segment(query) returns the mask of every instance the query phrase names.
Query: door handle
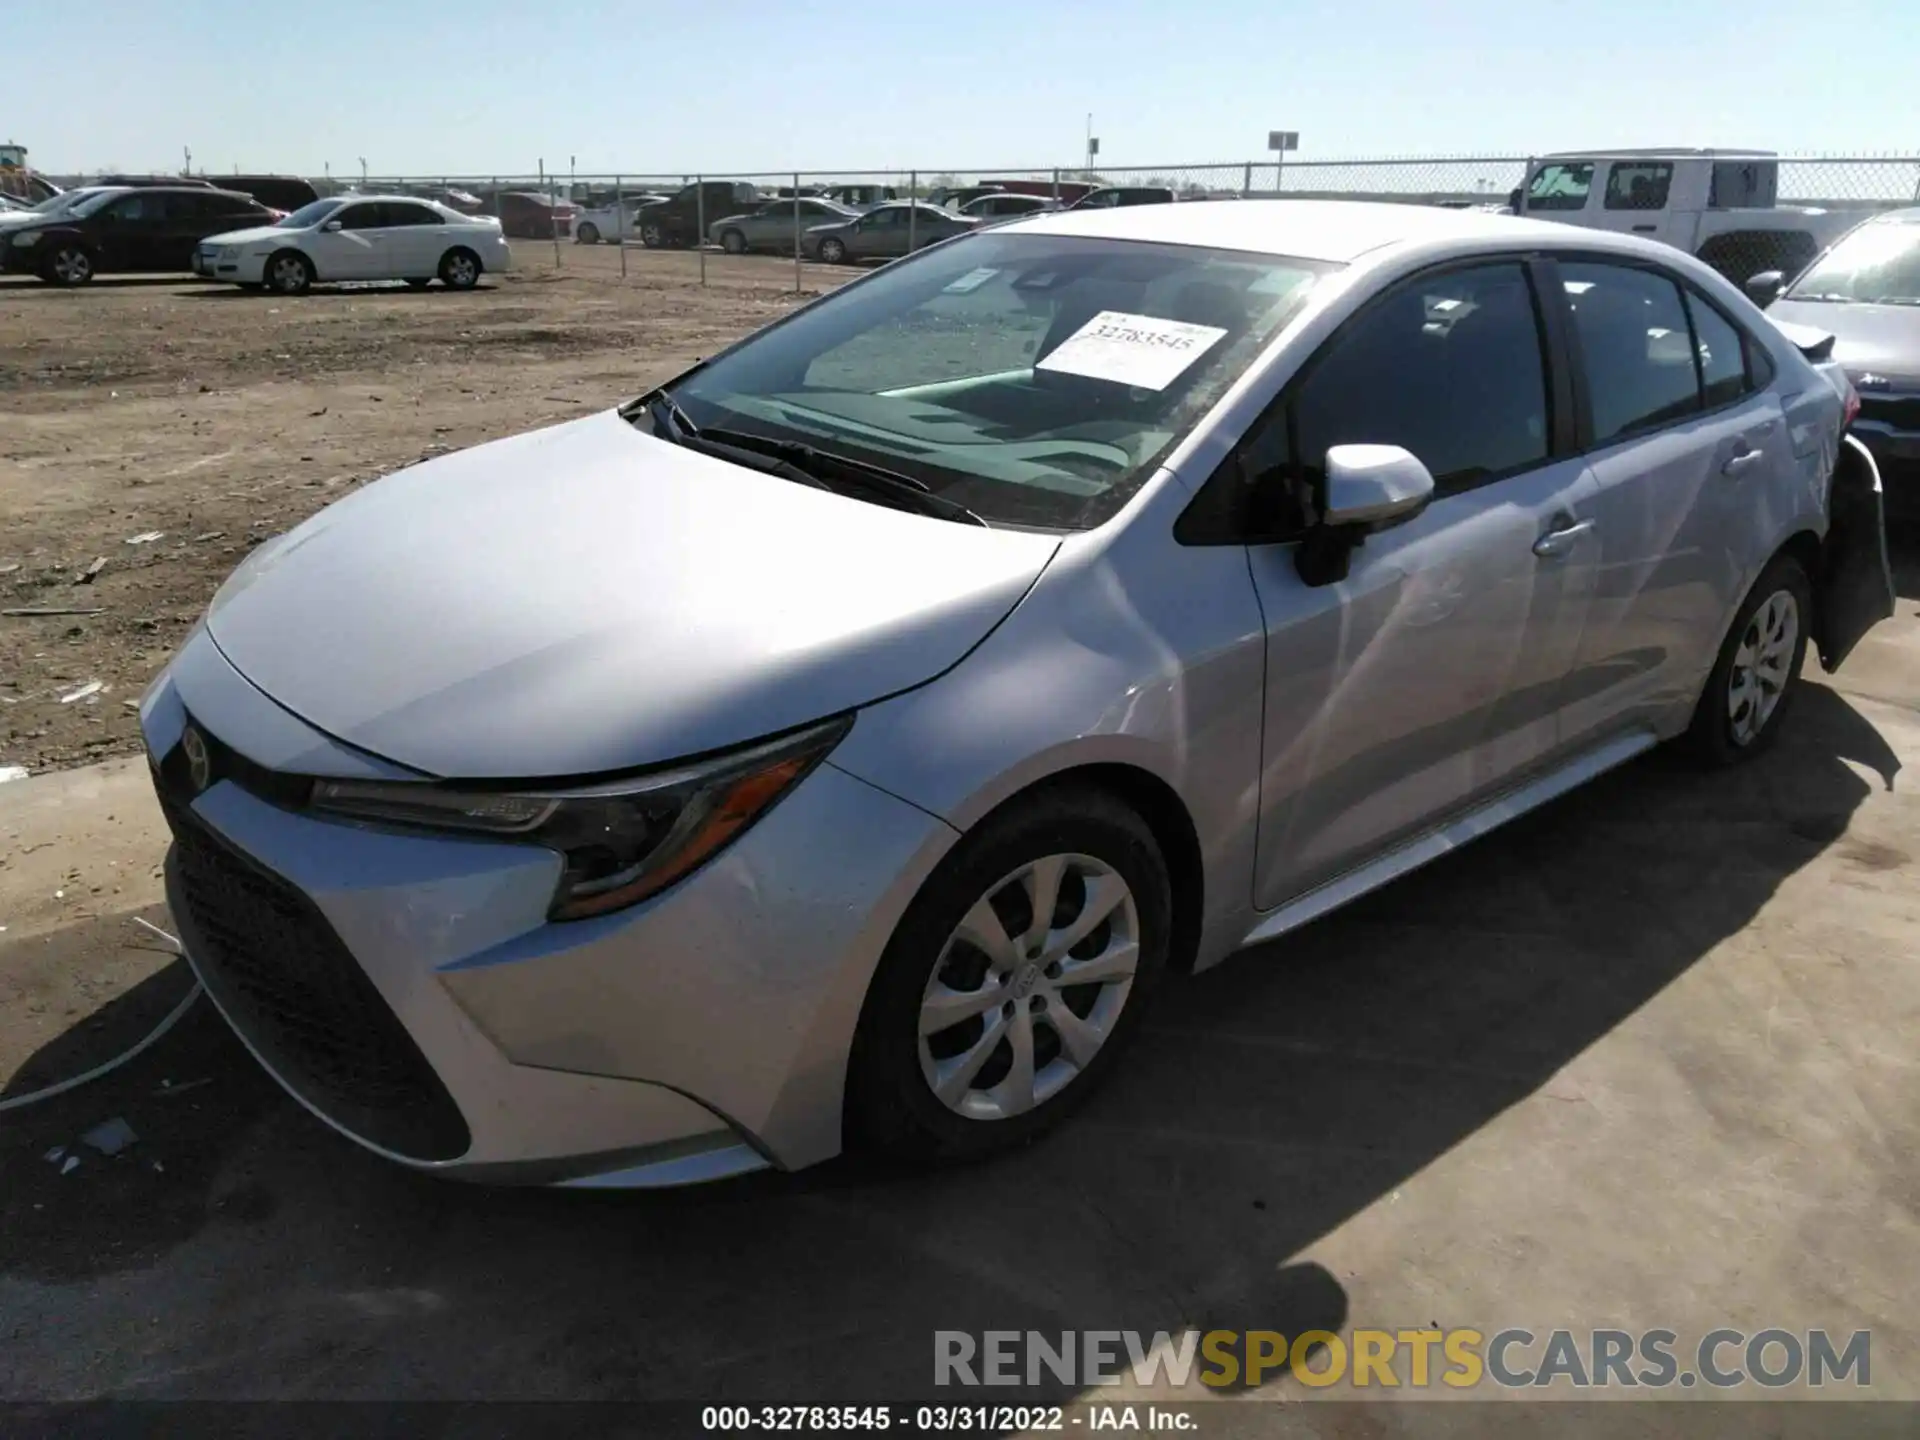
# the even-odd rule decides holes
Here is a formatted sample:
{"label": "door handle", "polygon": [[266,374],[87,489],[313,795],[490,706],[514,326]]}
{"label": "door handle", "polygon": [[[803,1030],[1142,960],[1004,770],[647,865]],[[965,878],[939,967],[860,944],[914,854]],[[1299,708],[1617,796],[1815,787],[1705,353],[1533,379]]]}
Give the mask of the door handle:
{"label": "door handle", "polygon": [[1657,226],[1652,224],[1641,224],[1630,227],[1634,233],[1641,233],[1648,234],[1657,233]]}
{"label": "door handle", "polygon": [[1756,448],[1747,447],[1736,451],[1722,465],[1721,474],[1731,476],[1737,476],[1763,458],[1763,452]]}
{"label": "door handle", "polygon": [[1544,558],[1558,558],[1572,550],[1580,538],[1594,529],[1594,520],[1588,519],[1563,525],[1541,536],[1533,545],[1533,553]]}

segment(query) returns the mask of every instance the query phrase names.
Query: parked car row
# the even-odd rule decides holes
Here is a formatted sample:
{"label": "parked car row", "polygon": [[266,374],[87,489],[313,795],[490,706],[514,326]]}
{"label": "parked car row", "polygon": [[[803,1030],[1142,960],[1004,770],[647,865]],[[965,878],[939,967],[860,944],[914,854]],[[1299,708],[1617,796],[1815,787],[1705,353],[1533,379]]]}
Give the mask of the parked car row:
{"label": "parked car row", "polygon": [[123,183],[82,187],[61,193],[30,209],[0,214],[0,272],[32,274],[53,285],[82,286],[99,274],[187,272],[248,287],[298,295],[317,282],[400,279],[421,287],[436,279],[454,289],[471,288],[483,274],[508,270],[511,256],[498,222],[413,197],[354,195],[315,200],[287,214],[248,195],[194,183],[172,185]]}

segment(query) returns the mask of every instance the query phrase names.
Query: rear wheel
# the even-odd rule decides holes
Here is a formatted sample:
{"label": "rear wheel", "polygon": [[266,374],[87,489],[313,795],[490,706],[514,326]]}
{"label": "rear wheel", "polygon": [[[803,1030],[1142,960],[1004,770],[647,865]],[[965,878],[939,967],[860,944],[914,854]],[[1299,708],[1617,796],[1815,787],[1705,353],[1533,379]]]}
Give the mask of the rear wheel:
{"label": "rear wheel", "polygon": [[294,250],[284,250],[271,257],[265,268],[266,282],[270,288],[281,294],[296,295],[308,292],[316,277],[312,263],[304,254]]}
{"label": "rear wheel", "polygon": [[956,846],[912,903],[885,951],[863,1008],[850,1060],[846,1106],[852,1141],[904,1159],[938,1162],[975,1158],[1022,1145],[1060,1121],[1098,1086],[1119,1058],[1164,967],[1171,933],[1171,892],[1166,867],[1150,829],[1134,811],[1101,791],[1064,788],[1019,802],[988,819]]}
{"label": "rear wheel", "polygon": [[482,269],[479,259],[473,252],[464,248],[457,248],[447,252],[441,260],[438,273],[441,280],[450,290],[470,290],[477,285]]}
{"label": "rear wheel", "polygon": [[1719,767],[1758,755],[1774,742],[1797,692],[1812,619],[1812,585],[1799,560],[1784,554],[1773,559],[1747,596],[1725,640],[1696,709],[1685,743],[1701,762]]}
{"label": "rear wheel", "polygon": [[94,266],[90,255],[78,245],[62,244],[42,263],[41,278],[49,283],[65,286],[78,286],[90,283],[94,275]]}

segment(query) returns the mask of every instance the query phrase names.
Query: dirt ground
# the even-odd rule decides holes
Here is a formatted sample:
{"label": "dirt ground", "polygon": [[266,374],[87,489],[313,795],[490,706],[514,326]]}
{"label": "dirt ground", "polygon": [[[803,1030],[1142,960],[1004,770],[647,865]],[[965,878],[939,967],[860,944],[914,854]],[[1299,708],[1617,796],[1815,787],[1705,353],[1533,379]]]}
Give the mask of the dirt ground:
{"label": "dirt ground", "polygon": [[[702,289],[699,255],[626,250],[603,247],[562,246],[558,268],[552,248],[523,241],[512,273],[467,294],[389,286],[340,287],[289,300],[174,277],[103,279],[83,291],[58,291],[31,279],[0,282],[0,610],[57,609],[84,613],[0,616],[0,764],[38,772],[138,750],[134,705],[143,688],[247,551],[360,484],[418,459],[584,413],[628,398],[798,303],[791,261],[709,255]],[[799,281],[808,295],[833,287],[847,272],[808,266]]]}

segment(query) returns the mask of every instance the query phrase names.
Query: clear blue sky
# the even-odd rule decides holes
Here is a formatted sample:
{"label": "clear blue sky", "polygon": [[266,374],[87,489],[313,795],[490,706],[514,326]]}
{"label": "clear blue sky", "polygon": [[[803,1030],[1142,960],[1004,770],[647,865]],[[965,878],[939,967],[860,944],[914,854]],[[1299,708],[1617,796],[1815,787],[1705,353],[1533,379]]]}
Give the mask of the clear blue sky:
{"label": "clear blue sky", "polygon": [[356,173],[480,175],[549,168],[650,173],[890,168],[931,171],[1078,164],[1089,110],[1110,167],[1262,159],[1269,128],[1301,131],[1301,157],[1502,153],[1603,145],[1694,144],[1837,152],[1920,152],[1920,0],[1185,0],[964,0],[960,3],[763,0],[615,4],[608,0],[327,0],[300,6],[237,0],[93,0],[73,10],[23,3],[7,24],[0,130],[44,170],[177,169],[188,145],[196,168]]}

